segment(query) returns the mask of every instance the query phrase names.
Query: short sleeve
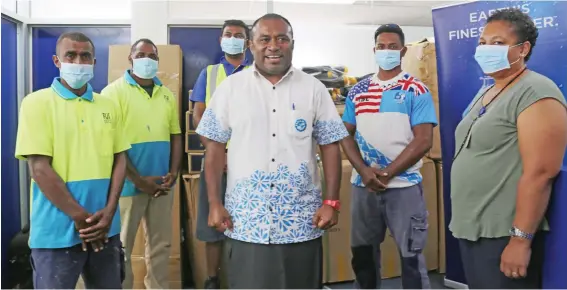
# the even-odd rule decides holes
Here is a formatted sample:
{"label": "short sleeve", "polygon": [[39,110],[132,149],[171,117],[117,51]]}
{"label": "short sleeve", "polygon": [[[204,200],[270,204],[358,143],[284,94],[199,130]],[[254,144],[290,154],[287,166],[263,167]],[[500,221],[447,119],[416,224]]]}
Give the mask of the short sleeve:
{"label": "short sleeve", "polygon": [[356,93],[356,91],[351,89],[349,92],[345,102],[345,109],[343,113],[342,120],[347,123],[354,125],[356,125],[355,106],[354,101],[354,97]]}
{"label": "short sleeve", "polygon": [[513,120],[517,119],[521,113],[532,105],[541,100],[549,98],[554,99],[565,106],[566,102],[564,97],[561,91],[553,82],[549,84],[538,84],[539,88],[531,88],[527,89],[516,98],[517,102],[514,119]]}
{"label": "short sleeve", "polygon": [[217,88],[209,104],[202,117],[196,130],[196,133],[211,140],[221,143],[227,143],[230,139],[232,130],[229,125],[229,102],[232,89],[230,78],[221,83]]}
{"label": "short sleeve", "polygon": [[433,124],[435,127],[438,123],[435,108],[432,97],[431,93],[429,91],[422,94],[416,95],[414,96],[412,101],[411,122],[412,127],[422,124]]}
{"label": "short sleeve", "polygon": [[169,98],[170,106],[170,119],[169,130],[171,135],[180,134],[181,134],[181,131],[179,117],[179,112],[177,103],[177,99],[171,94]]}
{"label": "short sleeve", "polygon": [[124,129],[124,121],[121,108],[117,105],[115,105],[115,121],[113,150],[114,154],[120,153],[129,150],[131,147],[130,141],[129,141]]}
{"label": "short sleeve", "polygon": [[322,83],[317,83],[315,91],[315,118],[313,128],[313,136],[319,145],[327,145],[339,141],[348,136],[348,132],[341,119],[329,93]]}
{"label": "short sleeve", "polygon": [[36,98],[32,98],[29,96],[24,98],[20,107],[15,152],[15,157],[21,160],[26,160],[27,156],[34,155],[53,156],[53,134],[52,121],[49,116],[51,107],[46,104],[43,100]]}
{"label": "short sleeve", "polygon": [[194,86],[190,97],[190,101],[194,102],[198,102],[205,103],[206,99],[206,95],[207,75],[207,71],[205,67],[200,73],[196,82]]}

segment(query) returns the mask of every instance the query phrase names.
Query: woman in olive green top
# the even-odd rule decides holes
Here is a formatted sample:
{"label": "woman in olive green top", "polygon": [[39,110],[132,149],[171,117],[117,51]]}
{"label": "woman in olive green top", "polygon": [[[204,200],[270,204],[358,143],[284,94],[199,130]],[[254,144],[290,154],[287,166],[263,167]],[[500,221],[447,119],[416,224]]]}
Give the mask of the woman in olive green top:
{"label": "woman in olive green top", "polygon": [[451,182],[452,219],[449,228],[459,241],[464,268],[469,288],[541,288],[541,278],[543,247],[541,236],[547,228],[544,216],[548,203],[553,180],[559,172],[567,145],[567,112],[564,98],[558,87],[549,78],[525,68],[536,42],[538,32],[531,18],[517,9],[507,9],[496,12],[488,19],[474,57],[484,73],[494,78],[495,84],[480,91],[470,104],[456,130],[455,158],[452,165]]}

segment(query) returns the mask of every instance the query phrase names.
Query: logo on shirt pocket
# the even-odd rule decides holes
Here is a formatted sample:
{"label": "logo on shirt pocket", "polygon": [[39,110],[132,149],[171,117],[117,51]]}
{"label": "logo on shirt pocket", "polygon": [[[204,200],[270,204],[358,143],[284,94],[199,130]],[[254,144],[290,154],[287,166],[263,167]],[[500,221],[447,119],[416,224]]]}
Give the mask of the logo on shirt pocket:
{"label": "logo on shirt pocket", "polygon": [[110,113],[102,113],[102,115],[104,123],[108,123],[106,124],[112,123],[112,119]]}
{"label": "logo on shirt pocket", "polygon": [[302,132],[306,130],[307,126],[307,123],[305,119],[300,119],[302,118],[295,120],[295,128],[298,132]]}

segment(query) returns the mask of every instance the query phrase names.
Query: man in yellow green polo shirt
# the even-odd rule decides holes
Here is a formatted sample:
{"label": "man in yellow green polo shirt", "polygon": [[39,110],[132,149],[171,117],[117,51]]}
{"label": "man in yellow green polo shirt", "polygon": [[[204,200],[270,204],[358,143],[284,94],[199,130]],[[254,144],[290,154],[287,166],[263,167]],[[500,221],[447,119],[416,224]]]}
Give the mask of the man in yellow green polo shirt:
{"label": "man in yellow green polo shirt", "polygon": [[[245,52],[248,47],[249,37],[249,28],[243,21],[237,20],[226,20],[223,26],[220,42],[224,55],[218,64],[208,66],[202,70],[194,86],[190,99],[194,104],[194,126],[197,127],[205,109],[214,94],[216,87],[225,79],[229,76],[246,68],[251,65],[251,61],[246,59]],[[208,278],[205,283],[205,289],[220,289],[220,283],[218,277],[218,272],[220,265],[222,245],[225,235],[208,226],[208,217],[209,209],[206,185],[204,171],[202,167],[200,178],[198,213],[196,235],[198,239],[206,243],[207,270]],[[226,186],[226,173],[222,180],[221,192],[219,193],[224,201]]]}
{"label": "man in yellow green polo shirt", "polygon": [[120,111],[115,102],[94,93],[88,82],[93,76],[94,56],[95,49],[91,40],[82,33],[67,33],[59,36],[53,61],[60,71],[60,77],[54,79],[50,88],[39,90],[25,97],[20,109],[15,157],[27,161],[32,179],[31,190],[31,221],[29,245],[32,251],[33,279],[35,289],[74,289],[81,274],[87,288],[120,288],[122,267],[120,233],[120,217],[118,213],[118,203],[126,172],[126,151],[131,147],[124,135]]}
{"label": "man in yellow green polo shirt", "polygon": [[122,286],[126,289],[133,288],[133,275],[130,260],[139,224],[143,219],[146,244],[147,273],[144,282],[147,289],[168,289],[168,264],[170,251],[172,230],[171,215],[174,194],[168,194],[178,176],[182,155],[182,141],[177,100],[171,91],[156,77],[159,59],[157,46],[150,39],[140,39],[133,44],[129,58],[133,68],[126,71],[122,77],[110,84],[102,91],[103,95],[117,101],[123,113],[124,127],[132,148],[127,152],[128,158],[127,178],[120,201],[120,210],[122,221],[121,240],[125,247],[126,262],[125,267],[125,279]]}

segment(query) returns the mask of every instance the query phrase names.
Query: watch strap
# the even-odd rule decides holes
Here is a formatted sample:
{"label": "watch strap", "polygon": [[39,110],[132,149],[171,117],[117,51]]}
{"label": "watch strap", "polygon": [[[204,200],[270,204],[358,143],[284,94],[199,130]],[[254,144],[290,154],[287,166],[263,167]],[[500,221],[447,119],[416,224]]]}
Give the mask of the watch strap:
{"label": "watch strap", "polygon": [[515,237],[524,238],[522,239],[531,240],[529,241],[533,240],[534,234],[528,233],[521,230],[516,227],[512,227],[510,230],[510,236]]}

